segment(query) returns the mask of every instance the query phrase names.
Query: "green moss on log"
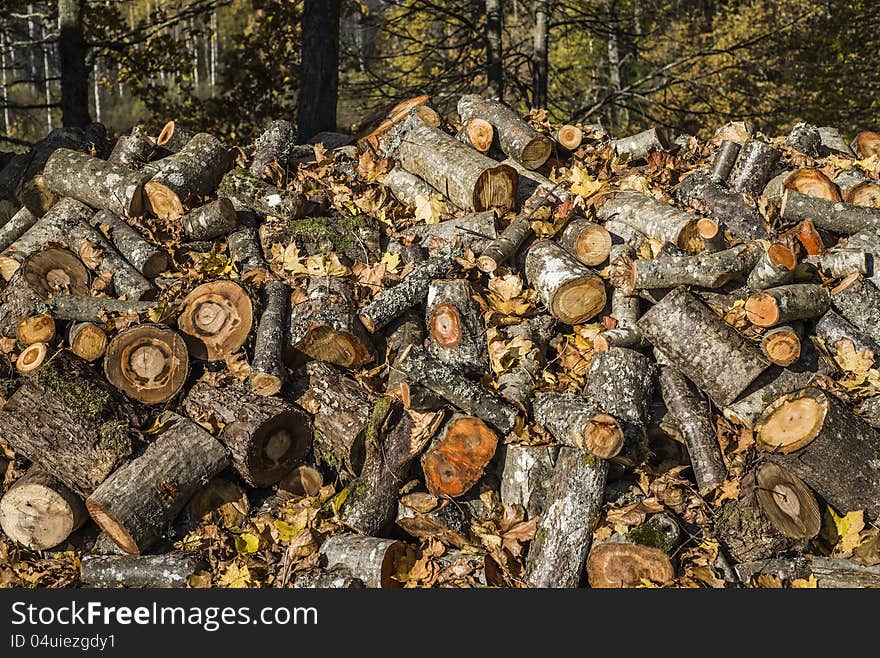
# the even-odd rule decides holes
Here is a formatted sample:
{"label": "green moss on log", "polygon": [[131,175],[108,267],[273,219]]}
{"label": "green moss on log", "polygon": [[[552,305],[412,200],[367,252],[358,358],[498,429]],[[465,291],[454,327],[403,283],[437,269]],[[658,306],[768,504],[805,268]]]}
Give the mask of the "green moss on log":
{"label": "green moss on log", "polygon": [[113,410],[114,406],[113,397],[110,392],[87,384],[76,378],[71,378],[69,373],[59,372],[50,362],[38,370],[35,376],[35,381],[56,396],[72,419],[86,421],[97,421],[108,416]]}

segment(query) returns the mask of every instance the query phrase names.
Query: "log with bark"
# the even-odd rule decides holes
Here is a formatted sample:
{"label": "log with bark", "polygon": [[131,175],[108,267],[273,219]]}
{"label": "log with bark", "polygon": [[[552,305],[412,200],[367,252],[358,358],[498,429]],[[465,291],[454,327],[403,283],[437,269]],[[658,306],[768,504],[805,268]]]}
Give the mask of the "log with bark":
{"label": "log with bark", "polygon": [[180,392],[189,372],[189,359],[185,343],[178,333],[171,329],[156,324],[140,324],[120,332],[108,344],[104,360],[104,374],[111,384],[132,399],[147,405],[159,404],[168,401]]}
{"label": "log with bark", "polygon": [[173,154],[177,153],[185,147],[196,134],[194,131],[177,121],[172,120],[167,122],[163,127],[156,139],[156,145],[166,154]]}
{"label": "log with bark", "polygon": [[817,587],[838,589],[845,588],[880,588],[880,566],[865,566],[852,559],[817,556],[799,557],[792,558],[781,558],[762,560],[738,564],[734,567],[741,582],[746,585],[750,584],[755,576],[774,576],[783,581],[808,580],[811,576],[815,578]]}
{"label": "log with bark", "polygon": [[559,243],[567,250],[588,266],[598,266],[608,259],[612,246],[612,237],[608,230],[602,226],[592,222],[583,217],[576,217],[570,220],[558,238]]}
{"label": "log with bark", "polygon": [[680,210],[639,192],[627,190],[619,193],[604,204],[598,211],[599,218],[606,221],[612,218],[627,225],[648,237],[652,237],[664,243],[668,242],[687,250],[699,239],[696,233],[696,223],[698,218],[695,214]]}
{"label": "log with bark", "polygon": [[795,190],[786,190],[780,209],[780,215],[785,221],[793,222],[810,219],[817,228],[843,234],[850,235],[866,229],[877,230],[880,226],[880,208],[875,208],[844,203],[840,201],[832,201],[803,194]]}
{"label": "log with bark", "polygon": [[473,297],[474,291],[468,281],[463,279],[435,279],[429,286],[426,304],[426,324],[428,328],[428,351],[433,357],[467,374],[481,374],[488,369],[488,354],[486,340],[486,331],[480,307]]}
{"label": "log with bark", "polygon": [[47,189],[43,182],[43,170],[52,154],[58,149],[79,149],[82,143],[83,133],[80,128],[64,128],[54,129],[49,135],[34,146],[29,157],[29,161],[19,176],[14,196],[36,216],[41,217],[57,203],[58,197]]}
{"label": "log with bark", "polygon": [[552,240],[540,240],[531,246],[526,255],[524,271],[528,282],[536,291],[541,302],[558,320],[567,324],[580,324],[592,318],[604,308],[606,301],[605,284],[597,275]]}
{"label": "log with bark", "polygon": [[593,342],[594,350],[603,351],[608,349],[612,346],[638,348],[644,344],[644,339],[637,323],[640,316],[640,301],[638,297],[628,295],[620,288],[615,288],[612,293],[611,308],[611,317],[614,321],[614,327],[604,331],[595,338]]}
{"label": "log with bark", "polygon": [[285,173],[291,166],[290,158],[297,144],[297,132],[295,127],[291,122],[284,120],[273,120],[257,139],[253,158],[250,168],[251,173],[255,176],[262,177],[266,174],[266,170],[274,163]]}
{"label": "log with bark", "polygon": [[505,332],[509,340],[518,344],[519,356],[516,362],[507,370],[499,375],[497,380],[501,396],[524,412],[528,412],[533,391],[540,384],[542,371],[546,364],[546,353],[553,336],[555,321],[550,315],[540,315],[508,327]]}
{"label": "log with bark", "polygon": [[366,588],[400,588],[403,584],[396,579],[398,562],[406,555],[409,550],[405,543],[395,540],[356,535],[352,533],[339,535],[330,538],[321,545],[320,553],[327,569],[331,570],[335,567],[341,568],[363,582]]}
{"label": "log with bark", "polygon": [[532,446],[524,444],[511,443],[499,446],[498,453],[499,457],[500,483],[499,492],[502,502],[506,505],[521,505],[530,519],[538,516],[543,511],[548,492],[548,483],[558,456],[559,448],[554,446]]}
{"label": "log with bark", "polygon": [[295,189],[283,190],[260,179],[245,169],[238,168],[230,171],[223,176],[218,189],[218,194],[228,199],[235,205],[236,209],[248,209],[260,215],[277,217],[286,220],[295,219],[304,215],[310,206],[307,197]]}
{"label": "log with bark", "polygon": [[869,280],[855,279],[843,287],[836,287],[831,296],[831,302],[834,309],[842,316],[880,346],[880,290]]}
{"label": "log with bark", "polygon": [[871,336],[856,327],[843,317],[833,311],[827,311],[815,324],[814,331],[816,338],[822,341],[825,347],[832,355],[839,352],[839,343],[846,340],[856,352],[862,352],[866,350],[876,354],[880,354],[880,343],[876,342]]}
{"label": "log with bark", "polygon": [[17,212],[0,227],[0,252],[4,251],[18,239],[37,222],[37,218],[25,207],[23,207]]}
{"label": "log with bark", "polygon": [[57,320],[62,320],[103,324],[114,316],[137,316],[157,307],[157,301],[135,301],[107,298],[91,297],[84,294],[71,295],[67,294],[53,294],[47,305],[53,318]]}
{"label": "log with bark", "polygon": [[264,259],[256,229],[252,227],[244,227],[228,235],[227,240],[230,258],[236,267],[242,282],[247,284],[252,283],[260,284],[269,276],[269,268]]}
{"label": "log with bark", "polygon": [[782,366],[788,366],[795,362],[800,357],[801,347],[802,326],[799,322],[792,325],[781,325],[771,328],[762,335],[761,342],[761,350],[770,362]]}
{"label": "log with bark", "polygon": [[441,193],[423,180],[400,166],[396,166],[382,176],[380,180],[391,192],[399,202],[412,208],[417,208],[419,204],[434,197],[441,198]]}
{"label": "log with bark", "polygon": [[757,326],[764,327],[771,327],[797,320],[817,318],[824,314],[830,307],[830,295],[823,286],[816,284],[792,284],[772,288],[754,293],[746,300],[745,309],[748,320]]}
{"label": "log with bark", "polygon": [[129,134],[120,136],[113,148],[108,158],[108,162],[129,166],[134,168],[141,164],[148,162],[156,149],[156,140],[150,136],[142,125],[136,125]]}
{"label": "log with bark", "polygon": [[153,545],[197,490],[229,465],[229,457],[224,447],[205,430],[190,420],[166,411],[160,418],[162,425],[159,435],[140,455],[116,471],[92,492],[86,501],[86,506],[93,519],[109,537],[127,553],[138,556]]}
{"label": "log with bark", "polygon": [[742,146],[736,142],[727,140],[723,140],[720,145],[713,162],[713,166],[711,172],[711,177],[715,180],[721,183],[726,183],[732,171]]}
{"label": "log with bark", "polygon": [[189,389],[182,403],[185,413],[195,421],[221,427],[217,436],[231,455],[233,467],[250,486],[268,486],[276,482],[306,457],[312,445],[312,427],[306,416],[300,408],[277,397],[268,397],[254,394],[245,383],[236,383],[217,388],[200,379]]}
{"label": "log with bark", "polygon": [[280,391],[286,377],[283,361],[284,347],[289,328],[290,292],[286,284],[279,281],[270,281],[264,286],[262,312],[255,336],[249,381],[252,391],[265,396],[274,395]]}
{"label": "log with bark", "polygon": [[145,277],[151,279],[168,270],[170,263],[166,252],[149,242],[133,227],[114,213],[107,211],[102,211],[93,215],[88,221],[91,226],[106,235],[114,246],[127,262]]}
{"label": "log with bark", "polygon": [[668,138],[663,130],[656,128],[652,128],[627,137],[616,139],[611,141],[611,145],[617,155],[627,155],[631,161],[643,160],[651,151],[662,151],[668,149],[670,145]]}
{"label": "log with bark", "polygon": [[538,169],[546,162],[552,152],[552,141],[546,136],[539,133],[527,123],[521,120],[513,110],[499,101],[484,99],[476,95],[465,95],[459,100],[457,108],[462,123],[466,123],[475,118],[482,119],[491,125],[497,137],[499,146],[505,154],[521,163],[529,169]]}
{"label": "log with bark", "polygon": [[87,587],[104,589],[127,588],[153,588],[166,589],[187,587],[189,577],[208,566],[206,561],[200,555],[174,551],[158,555],[92,555],[83,557],[80,568],[80,582]]}
{"label": "log with bark", "polygon": [[756,195],[760,194],[769,180],[778,161],[780,156],[779,152],[769,144],[758,140],[748,140],[742,147],[730,175],[729,182],[730,189],[735,192],[744,192]]}
{"label": "log with bark", "polygon": [[232,203],[229,199],[222,197],[192,210],[180,219],[185,233],[190,241],[212,240],[218,237],[228,234],[237,228],[238,223],[236,211]]}
{"label": "log with bark", "polygon": [[242,346],[250,333],[253,322],[253,304],[246,290],[241,286],[229,280],[216,280],[199,285],[182,300],[182,309],[177,321],[182,336],[192,357],[196,359],[211,361],[221,360],[230,355]]}
{"label": "log with bark", "polygon": [[429,249],[432,253],[447,247],[458,247],[469,249],[476,254],[481,254],[487,246],[497,239],[496,219],[493,210],[471,214],[433,224],[420,225],[407,229],[405,234],[409,234],[419,238],[421,244]]}
{"label": "log with bark", "polygon": [[570,394],[548,392],[534,398],[532,408],[534,420],[545,428],[559,444],[587,451],[598,457],[608,459],[617,456],[623,448],[625,438],[623,430],[617,420],[583,397]]}

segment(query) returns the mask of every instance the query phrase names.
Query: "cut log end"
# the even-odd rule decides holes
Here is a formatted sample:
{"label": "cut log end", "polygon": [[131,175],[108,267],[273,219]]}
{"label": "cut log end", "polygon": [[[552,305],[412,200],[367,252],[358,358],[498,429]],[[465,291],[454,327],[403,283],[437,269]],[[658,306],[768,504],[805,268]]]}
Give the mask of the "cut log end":
{"label": "cut log end", "polygon": [[16,330],[18,338],[23,344],[30,345],[36,343],[47,343],[54,337],[56,330],[55,322],[51,315],[45,314],[37,314],[26,318],[20,322]]}
{"label": "cut log end", "polygon": [[178,324],[193,358],[211,361],[221,360],[241,347],[250,332],[253,321],[253,308],[251,300],[244,289],[239,285],[229,280],[220,280],[202,284],[196,288],[184,299],[182,312],[178,320]]}
{"label": "cut log end", "polygon": [[22,265],[24,277],[31,289],[45,300],[51,295],[56,293],[71,292],[75,294],[88,294],[89,274],[81,260],[68,250],[60,248],[52,247],[37,252],[30,256]]}
{"label": "cut log end", "polygon": [[281,377],[270,373],[260,372],[252,372],[249,379],[250,385],[253,391],[259,395],[266,396],[272,396],[279,392],[283,383]]}
{"label": "cut log end", "polygon": [[605,459],[610,459],[618,455],[624,446],[624,433],[619,423],[612,416],[601,413],[596,415],[588,421],[584,430],[584,448],[596,456]]}
{"label": "cut log end", "polygon": [[581,261],[587,265],[594,266],[601,264],[608,258],[612,247],[612,240],[611,235],[608,230],[601,226],[597,225],[590,225],[582,229],[576,239],[575,246],[576,254]]}
{"label": "cut log end", "polygon": [[757,445],[760,449],[786,454],[801,449],[817,437],[822,428],[829,409],[827,397],[813,389],[806,389],[795,393],[783,395],[768,406],[755,428]]}
{"label": "cut log end", "polygon": [[169,329],[152,325],[139,325],[118,334],[109,344],[104,362],[105,374],[112,384],[131,398],[146,404],[155,404],[167,401],[181,389],[188,372],[188,357],[185,343],[177,333]]}
{"label": "cut log end", "polygon": [[441,348],[450,349],[457,347],[461,343],[462,335],[462,327],[458,309],[450,303],[442,303],[437,306],[430,315],[430,327],[431,333],[434,339]]}
{"label": "cut log end", "polygon": [[68,337],[68,343],[71,351],[78,356],[85,360],[90,362],[96,360],[105,354],[107,348],[108,340],[107,336],[103,329],[96,325],[91,323],[76,323],[70,327]]}
{"label": "cut log end", "polygon": [[32,372],[40,367],[46,359],[48,351],[48,347],[47,343],[35,343],[30,345],[21,352],[16,362],[16,369],[19,373],[24,374]]}
{"label": "cut log end", "polygon": [[552,141],[547,137],[543,135],[539,135],[527,143],[522,150],[520,161],[527,168],[532,170],[540,168],[549,158],[552,151]]}
{"label": "cut log end", "polygon": [[800,356],[801,350],[801,341],[796,331],[789,327],[781,327],[776,330],[769,332],[763,337],[762,344],[762,350],[767,357],[775,364],[782,366],[788,366],[795,362]]}
{"label": "cut log end", "polygon": [[108,509],[101,503],[90,498],[86,500],[86,507],[89,514],[98,526],[125,552],[132,555],[140,555],[140,550],[135,540],[120,521],[116,519]]}
{"label": "cut log end", "polygon": [[777,300],[771,295],[763,292],[759,292],[750,296],[745,304],[745,309],[747,318],[752,324],[762,327],[770,327],[774,325],[778,322],[780,311]]}
{"label": "cut log end", "polygon": [[556,139],[559,144],[569,151],[574,151],[579,147],[583,141],[584,135],[582,129],[574,125],[567,124],[560,127],[557,132]]}
{"label": "cut log end", "polygon": [[176,193],[164,184],[156,181],[148,181],[144,187],[144,195],[147,199],[151,211],[160,218],[166,220],[179,218],[184,214],[185,210],[182,201]]}
{"label": "cut log end", "polygon": [[[267,486],[276,482],[291,469],[291,466],[305,457],[312,445],[311,427],[297,413],[280,413],[267,420],[254,432],[249,444],[246,459],[250,479],[255,486]],[[223,440],[229,442],[240,429],[235,422],[224,428]],[[241,426],[241,431],[249,431],[250,427]]]}
{"label": "cut log end", "polygon": [[872,181],[865,181],[849,188],[844,195],[844,200],[847,204],[877,208],[880,208],[880,185]]}
{"label": "cut log end", "polygon": [[779,532],[793,539],[809,539],[814,537],[820,532],[822,515],[814,495],[801,479],[771,462],[765,462],[756,471],[757,490],[756,495],[760,507]]}
{"label": "cut log end", "polygon": [[669,558],[664,552],[656,548],[629,543],[615,542],[607,542],[598,545],[591,551],[587,564],[588,579],[591,587],[598,588],[638,587],[646,581],[653,583],[668,583],[674,579],[675,573]]}
{"label": "cut log end", "polygon": [[474,117],[468,121],[464,128],[467,134],[468,141],[472,147],[481,152],[487,152],[491,147],[494,137],[494,130],[492,126],[489,122],[479,118]]}
{"label": "cut log end", "polygon": [[577,277],[563,284],[556,292],[551,303],[551,311],[562,322],[573,325],[583,323],[598,314],[606,304],[606,293],[603,281],[595,276]]}
{"label": "cut log end", "polygon": [[34,550],[45,550],[57,546],[66,540],[71,533],[82,525],[87,518],[81,501],[61,484],[41,472],[38,477],[34,478],[27,475],[7,492],[0,502],[0,526],[5,534],[15,541]]}
{"label": "cut log end", "polygon": [[872,131],[864,131],[859,133],[853,142],[852,147],[863,159],[874,155],[880,155],[880,134]]}
{"label": "cut log end", "polygon": [[718,222],[708,218],[700,218],[696,223],[696,230],[699,237],[705,240],[712,240],[716,238],[721,230]]}
{"label": "cut log end", "polygon": [[455,497],[463,495],[474,486],[481,476],[486,465],[495,453],[499,437],[485,422],[473,417],[459,416],[451,419],[448,423],[443,438],[427,452],[422,461],[426,484],[430,492],[439,498]]}
{"label": "cut log end", "polygon": [[821,198],[830,201],[837,202],[841,201],[841,195],[836,185],[821,171],[817,169],[798,169],[786,178],[783,184],[784,189],[789,190],[795,190],[803,194],[813,197]]}
{"label": "cut log end", "polygon": [[486,169],[479,177],[474,187],[473,206],[477,212],[497,208],[506,211],[513,210],[515,206],[518,181],[518,174],[513,168],[507,165],[501,165]]}

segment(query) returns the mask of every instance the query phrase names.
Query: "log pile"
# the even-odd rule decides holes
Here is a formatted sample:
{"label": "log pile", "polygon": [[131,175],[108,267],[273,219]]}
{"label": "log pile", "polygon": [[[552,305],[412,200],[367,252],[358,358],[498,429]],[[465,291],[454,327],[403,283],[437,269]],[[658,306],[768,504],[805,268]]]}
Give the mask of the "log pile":
{"label": "log pile", "polygon": [[833,128],[797,124],[787,136],[768,140],[739,123],[721,127],[710,140],[676,139],[659,128],[613,139],[597,126],[557,125],[470,94],[447,124],[424,96],[401,103],[359,137],[323,133],[313,145],[297,145],[292,124],[274,120],[252,146],[238,148],[174,121],[155,132],[139,125],[110,146],[100,128],[57,131],[0,171],[4,196],[22,208],[0,229],[0,465],[5,473],[0,509],[4,555],[77,553],[81,567],[69,581],[92,587],[194,586],[395,587],[408,586],[611,587],[867,586],[880,583],[880,371],[874,360],[880,348],[880,175],[865,133],[848,146]]}

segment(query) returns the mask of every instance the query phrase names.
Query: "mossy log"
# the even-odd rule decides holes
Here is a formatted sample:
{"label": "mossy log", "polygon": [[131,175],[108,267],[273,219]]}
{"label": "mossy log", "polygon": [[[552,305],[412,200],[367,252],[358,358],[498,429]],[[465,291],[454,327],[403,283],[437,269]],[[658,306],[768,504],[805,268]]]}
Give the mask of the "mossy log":
{"label": "mossy log", "polygon": [[187,587],[189,577],[208,565],[200,555],[174,551],[159,555],[87,555],[82,557],[80,571],[80,582],[87,587],[104,589],[127,588],[155,588],[166,589]]}
{"label": "mossy log", "polygon": [[260,395],[273,395],[280,391],[285,379],[286,373],[283,363],[284,348],[289,327],[290,291],[285,283],[278,281],[270,281],[265,286],[263,292],[264,298],[262,306],[262,312],[255,336],[249,381],[252,390]]}
{"label": "mossy log", "polygon": [[457,108],[462,123],[466,123],[475,118],[486,120],[493,128],[501,149],[505,154],[521,163],[529,169],[539,169],[546,161],[552,152],[552,142],[549,137],[539,133],[527,123],[521,120],[513,110],[499,101],[484,99],[476,95],[465,95],[459,100]]}
{"label": "mossy log", "polygon": [[170,264],[167,253],[149,242],[134,228],[114,213],[107,211],[100,211],[92,216],[88,221],[89,225],[107,235],[110,241],[127,262],[145,277],[151,279],[166,271]]}
{"label": "mossy log", "polygon": [[581,583],[585,566],[592,542],[592,533],[603,503],[607,471],[607,462],[576,448],[562,447],[551,476],[545,508],[538,521],[536,536],[532,541],[526,560],[526,581],[531,587],[552,588],[575,588]]}
{"label": "mossy log", "polygon": [[86,523],[88,517],[83,500],[50,474],[33,465],[27,473],[13,484],[0,501],[0,528],[10,539],[33,550],[42,551],[59,545]]}
{"label": "mossy log", "polygon": [[264,254],[271,254],[273,245],[279,245],[282,250],[292,243],[296,246],[300,256],[322,255],[332,252],[353,262],[372,263],[379,260],[381,256],[379,223],[365,215],[349,217],[330,215],[332,216],[308,217],[287,221],[273,221],[261,223],[259,230],[260,241]]}
{"label": "mossy log", "polygon": [[143,192],[144,186],[150,179],[149,175],[131,169],[121,164],[113,163],[69,149],[62,148],[55,151],[46,163],[43,173],[43,185],[50,191],[60,197],[68,197],[76,199],[98,210],[107,210],[117,214],[131,217],[142,215],[144,210],[144,201]]}
{"label": "mossy log", "polygon": [[213,193],[230,167],[230,153],[216,137],[207,133],[199,133],[187,142],[185,146],[168,158],[159,171],[144,185],[144,192],[151,210],[159,217],[165,219],[176,219],[184,214],[185,204],[191,195],[204,196]]}
{"label": "mossy log", "polygon": [[358,316],[353,286],[349,280],[338,277],[316,277],[310,278],[305,300],[294,306],[291,311],[290,326],[290,343],[292,347],[312,358],[348,368],[357,368],[373,360],[375,353],[370,337]]}
{"label": "mossy log", "polygon": [[137,556],[152,546],[187,503],[194,493],[229,465],[229,457],[224,447],[205,430],[190,420],[166,411],[161,418],[164,423],[159,435],[139,456],[116,471],[91,493],[86,502],[89,513],[102,530],[127,553]]}
{"label": "mossy log", "polygon": [[638,325],[645,337],[681,372],[685,372],[692,381],[721,407],[731,404],[768,366],[767,360],[750,343],[711,311],[708,307],[684,288],[678,288],[666,296],[640,319]]}
{"label": "mossy log", "polygon": [[297,190],[282,190],[270,184],[251,174],[248,170],[239,168],[232,170],[225,174],[220,182],[218,193],[221,197],[227,198],[238,208],[246,208],[261,215],[277,217],[286,220],[296,219],[305,214],[309,207],[308,199]]}
{"label": "mossy log", "polygon": [[306,414],[298,407],[277,397],[266,397],[255,394],[245,384],[237,382],[223,387],[216,387],[202,380],[191,387],[183,401],[183,409],[188,416],[198,422],[213,422],[212,426],[223,424],[217,437],[230,452],[233,467],[250,486],[262,487],[274,484],[307,455],[312,445],[312,427]]}
{"label": "mossy log", "polygon": [[20,455],[39,465],[77,494],[88,495],[130,455],[133,443],[139,436],[138,428],[141,420],[135,407],[116,391],[94,370],[85,362],[62,350],[57,353],[23,383],[9,399],[0,413],[0,430],[10,446]]}

